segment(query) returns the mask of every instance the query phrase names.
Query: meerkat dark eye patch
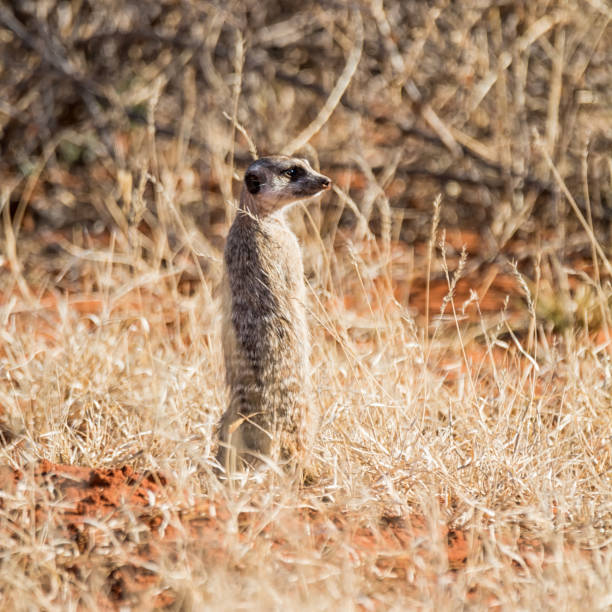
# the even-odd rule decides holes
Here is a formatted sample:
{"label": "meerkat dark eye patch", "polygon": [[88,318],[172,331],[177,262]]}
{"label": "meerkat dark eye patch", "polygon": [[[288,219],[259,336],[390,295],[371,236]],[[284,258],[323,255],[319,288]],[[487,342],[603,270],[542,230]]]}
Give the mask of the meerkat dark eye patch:
{"label": "meerkat dark eye patch", "polygon": [[306,172],[303,167],[297,166],[293,166],[284,171],[284,175],[288,176],[291,181],[295,181],[305,176]]}
{"label": "meerkat dark eye patch", "polygon": [[248,191],[252,194],[258,193],[260,189],[261,183],[257,175],[253,173],[247,173],[244,180]]}

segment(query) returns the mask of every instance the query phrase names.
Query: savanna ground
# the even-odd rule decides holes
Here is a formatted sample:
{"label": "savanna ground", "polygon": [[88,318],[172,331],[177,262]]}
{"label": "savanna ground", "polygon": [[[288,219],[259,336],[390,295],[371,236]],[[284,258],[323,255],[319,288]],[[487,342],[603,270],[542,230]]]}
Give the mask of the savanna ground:
{"label": "savanna ground", "polygon": [[[358,2],[174,2],[24,0],[0,5],[0,484],[0,607],[7,610],[184,609],[310,610],[461,609],[610,609],[612,605],[612,400],[610,249],[612,197],[612,9],[601,0],[467,3],[365,0]],[[303,246],[312,334],[312,384],[324,416],[315,451],[322,477],[306,486],[273,467],[224,484],[214,474],[215,425],[225,404],[217,290],[225,235],[233,215],[239,180],[256,147],[259,153],[299,152],[334,179],[334,192],[291,213]]]}

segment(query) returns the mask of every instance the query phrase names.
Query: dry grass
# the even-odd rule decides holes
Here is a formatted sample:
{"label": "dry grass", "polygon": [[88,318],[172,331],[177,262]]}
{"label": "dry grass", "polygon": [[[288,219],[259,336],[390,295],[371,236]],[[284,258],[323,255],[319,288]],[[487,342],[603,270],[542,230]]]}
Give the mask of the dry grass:
{"label": "dry grass", "polygon": [[[610,11],[603,3],[547,2],[472,8],[411,2],[295,7],[283,14],[238,1],[230,13],[213,3],[162,3],[150,14],[127,1],[88,13],[79,3],[58,5],[50,1],[0,9],[7,98],[0,101],[3,155],[0,260],[0,460],[23,474],[18,485],[0,490],[0,608],[16,610],[96,609],[108,604],[149,610],[164,592],[174,609],[485,609],[608,609],[612,604],[612,424],[608,208],[612,204]],[[223,240],[231,215],[235,173],[250,157],[244,129],[263,152],[303,146],[335,180],[337,191],[293,216],[304,245],[313,340],[312,381],[324,418],[315,454],[326,469],[320,480],[305,488],[273,468],[225,485],[214,476],[214,426],[225,405],[217,290]],[[64,527],[67,503],[53,487],[34,478],[34,466],[40,461],[95,467],[131,466],[136,472],[162,474],[166,483],[146,507],[146,518],[126,502],[108,516],[89,516],[76,536]],[[156,578],[136,595],[101,600],[113,592],[113,571],[131,566]],[[466,553],[459,563],[448,555],[451,539],[465,537]],[[462,251],[463,229],[481,228],[475,244]],[[387,529],[401,523],[404,540]],[[502,304],[489,301],[497,289]]]}

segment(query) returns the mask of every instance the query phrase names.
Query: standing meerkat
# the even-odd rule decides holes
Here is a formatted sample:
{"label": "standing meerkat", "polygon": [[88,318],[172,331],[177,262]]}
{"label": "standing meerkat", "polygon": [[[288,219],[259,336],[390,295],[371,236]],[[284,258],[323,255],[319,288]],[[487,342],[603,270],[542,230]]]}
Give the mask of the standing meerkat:
{"label": "standing meerkat", "polygon": [[228,406],[219,424],[219,463],[230,473],[253,464],[263,455],[276,460],[300,460],[310,448],[319,423],[318,409],[309,401],[307,380],[310,344],[305,312],[305,290],[302,258],[298,241],[284,221],[284,210],[291,204],[317,195],[331,186],[330,179],[314,171],[306,160],[283,156],[258,158],[246,171],[237,214],[228,234],[224,254],[224,272],[222,302],[223,315],[222,336],[227,382],[230,394]]}

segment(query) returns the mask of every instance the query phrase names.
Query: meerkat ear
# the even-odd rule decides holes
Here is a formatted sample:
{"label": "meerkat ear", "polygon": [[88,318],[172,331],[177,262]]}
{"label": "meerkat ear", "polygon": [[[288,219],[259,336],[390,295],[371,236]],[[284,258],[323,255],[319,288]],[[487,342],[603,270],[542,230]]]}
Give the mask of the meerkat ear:
{"label": "meerkat ear", "polygon": [[251,194],[255,194],[259,192],[261,184],[259,177],[253,172],[250,172],[245,175],[245,179],[244,179],[247,189]]}

